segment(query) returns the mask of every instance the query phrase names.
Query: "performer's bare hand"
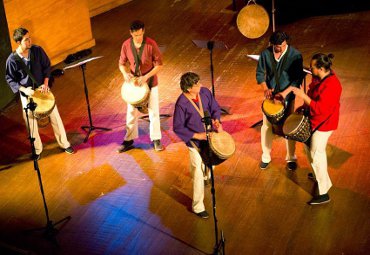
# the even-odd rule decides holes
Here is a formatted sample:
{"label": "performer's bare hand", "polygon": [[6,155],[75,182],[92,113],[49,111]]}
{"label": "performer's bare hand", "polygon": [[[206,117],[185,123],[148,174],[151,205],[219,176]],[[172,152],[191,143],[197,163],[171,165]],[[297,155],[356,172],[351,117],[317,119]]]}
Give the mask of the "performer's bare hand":
{"label": "performer's bare hand", "polygon": [[264,95],[266,99],[272,99],[273,97],[273,93],[272,95],[273,90],[271,89],[268,89],[264,90]]}
{"label": "performer's bare hand", "polygon": [[134,77],[133,74],[129,73],[124,73],[123,75],[124,79],[126,82],[130,82],[133,77]]}
{"label": "performer's bare hand", "polygon": [[218,121],[220,120],[215,119],[217,120],[212,120],[212,124],[216,132],[221,132],[223,131],[222,124]]}
{"label": "performer's bare hand", "polygon": [[297,96],[301,98],[303,98],[305,95],[304,91],[299,88],[293,87],[291,88],[293,93]]}
{"label": "performer's bare hand", "polygon": [[28,96],[32,96],[34,93],[34,89],[33,91],[32,87],[26,87],[28,88],[21,87],[22,89],[21,90],[24,94]]}
{"label": "performer's bare hand", "polygon": [[39,87],[39,88],[42,93],[48,93],[50,90],[49,86],[45,84],[44,84]]}

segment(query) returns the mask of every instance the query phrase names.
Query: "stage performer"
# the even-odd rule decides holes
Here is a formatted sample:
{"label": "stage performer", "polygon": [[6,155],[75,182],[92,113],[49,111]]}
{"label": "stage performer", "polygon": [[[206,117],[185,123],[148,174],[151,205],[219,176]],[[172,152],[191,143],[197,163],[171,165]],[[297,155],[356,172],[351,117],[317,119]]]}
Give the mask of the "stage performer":
{"label": "stage performer", "polygon": [[212,120],[212,125],[215,132],[222,132],[222,125],[220,121],[221,110],[219,105],[213,96],[209,89],[202,87],[199,75],[192,72],[187,72],[181,76],[180,86],[182,93],[176,101],[173,120],[173,129],[177,136],[181,138],[188,148],[190,160],[190,171],[193,182],[193,187],[192,210],[198,216],[205,219],[209,217],[209,213],[205,210],[204,199],[204,184],[205,180],[209,180],[210,175],[209,171],[207,172],[199,152],[200,144],[208,141],[207,139],[204,121],[204,116],[208,114]]}
{"label": "stage performer", "polygon": [[[256,78],[257,82],[263,89],[265,99],[274,99],[276,94],[279,95],[278,99],[285,98],[285,116],[287,116],[294,111],[294,94],[290,93],[287,93],[286,89],[290,86],[293,86],[299,88],[303,79],[303,61],[301,53],[295,48],[288,44],[289,37],[285,32],[277,31],[271,35],[269,40],[271,45],[262,52],[258,61],[256,72]],[[261,128],[261,139],[262,155],[260,165],[260,169],[266,169],[271,161],[271,153],[273,137],[272,125],[263,113],[263,124]],[[295,151],[295,141],[291,140],[286,140],[286,145],[287,153],[286,158],[288,170],[295,170],[297,167]]]}
{"label": "stage performer", "polygon": [[326,148],[329,137],[332,135],[333,131],[337,129],[339,121],[340,100],[342,89],[341,84],[336,74],[331,68],[334,55],[330,54],[316,53],[312,58],[310,67],[313,77],[307,95],[300,89],[293,87],[289,88],[296,96],[302,98],[304,102],[304,106],[309,113],[309,118],[311,122],[311,128],[313,133],[310,139],[310,143],[305,145],[306,154],[315,174],[309,173],[309,178],[316,179],[318,186],[318,194],[313,197],[307,204],[313,205],[327,203],[331,200],[330,199],[328,192],[332,184],[328,171]]}
{"label": "stage performer", "polygon": [[[10,54],[6,62],[6,74],[5,78],[13,93],[20,92],[20,97],[23,109],[27,107],[29,96],[31,98],[37,88],[43,93],[47,93],[50,91],[49,84],[49,80],[51,76],[51,68],[49,59],[42,47],[32,44],[30,33],[26,28],[18,28],[14,30],[13,37],[18,46],[14,53]],[[49,116],[56,140],[60,147],[68,154],[73,154],[74,150],[71,146],[67,138],[64,126],[56,105]],[[35,139],[34,142],[36,155],[34,155],[37,160],[40,159],[43,148],[38,129],[37,120],[32,114],[32,112],[28,109],[29,125],[31,136]],[[27,124],[26,114],[23,110],[23,116]],[[27,73],[28,69],[31,76]]]}
{"label": "stage performer", "polygon": [[[155,40],[144,36],[145,32],[145,26],[143,22],[139,20],[134,20],[130,26],[130,32],[131,38],[124,41],[121,48],[121,52],[119,60],[119,69],[123,75],[125,81],[129,82],[132,78],[136,77],[136,84],[139,85],[146,82],[149,86],[150,90],[150,94],[148,106],[150,125],[150,139],[153,141],[154,151],[161,151],[165,148],[161,143],[161,136],[159,107],[158,80],[157,74],[163,66],[161,53]],[[127,104],[126,123],[126,132],[123,143],[116,151],[120,153],[132,149],[134,146],[134,141],[138,136],[138,109],[130,104]]]}

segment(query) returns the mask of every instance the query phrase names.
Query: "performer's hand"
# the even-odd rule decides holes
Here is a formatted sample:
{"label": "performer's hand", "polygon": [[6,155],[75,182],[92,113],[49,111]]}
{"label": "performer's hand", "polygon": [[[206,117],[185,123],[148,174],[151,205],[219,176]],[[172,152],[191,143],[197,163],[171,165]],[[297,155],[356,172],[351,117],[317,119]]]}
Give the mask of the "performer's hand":
{"label": "performer's hand", "polygon": [[275,94],[274,99],[275,104],[276,102],[277,101],[283,102],[285,98],[284,94],[280,93],[276,93],[278,94]]}
{"label": "performer's hand", "polygon": [[266,99],[272,99],[273,95],[272,92],[274,91],[271,89],[267,89],[265,90],[264,91],[264,95]]}
{"label": "performer's hand", "polygon": [[212,124],[216,132],[221,132],[223,131],[222,124],[218,121],[220,120],[215,119],[217,120],[212,120]]}
{"label": "performer's hand", "polygon": [[141,80],[142,76],[138,77],[135,77],[132,79],[135,86],[141,86],[142,84],[142,78]]}
{"label": "performer's hand", "polygon": [[28,96],[32,96],[34,93],[34,89],[33,91],[32,87],[26,87],[28,88],[22,87],[21,87],[22,89],[21,90],[24,94]]}
{"label": "performer's hand", "polygon": [[49,86],[45,84],[44,84],[39,87],[39,88],[42,93],[48,93],[50,90]]}
{"label": "performer's hand", "polygon": [[291,88],[293,93],[297,96],[301,98],[303,98],[305,95],[304,91],[299,88],[293,87]]}
{"label": "performer's hand", "polygon": [[130,82],[131,80],[134,76],[130,73],[124,73],[123,75],[124,79],[126,82]]}

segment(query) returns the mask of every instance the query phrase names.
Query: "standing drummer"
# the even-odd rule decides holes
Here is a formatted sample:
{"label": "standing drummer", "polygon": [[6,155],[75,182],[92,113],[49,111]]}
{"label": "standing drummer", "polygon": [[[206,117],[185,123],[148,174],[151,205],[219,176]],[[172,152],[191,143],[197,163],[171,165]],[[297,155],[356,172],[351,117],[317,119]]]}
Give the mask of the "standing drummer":
{"label": "standing drummer", "polygon": [[[119,69],[122,73],[125,81],[128,82],[136,76],[135,83],[139,85],[146,82],[150,89],[150,94],[148,106],[150,125],[150,138],[153,143],[155,151],[162,151],[164,148],[161,142],[161,137],[158,92],[158,79],[157,74],[160,70],[162,66],[162,57],[157,44],[154,40],[148,37],[144,37],[145,29],[144,23],[139,20],[134,20],[130,26],[130,30],[131,38],[124,41],[121,48],[121,52],[119,60]],[[126,123],[126,132],[123,143],[117,150],[118,153],[124,152],[133,148],[134,141],[138,136],[138,109],[130,104],[127,104]]]}
{"label": "standing drummer", "polygon": [[[256,71],[256,75],[257,83],[262,86],[265,99],[283,99],[286,107],[284,115],[287,116],[294,111],[294,101],[295,97],[293,93],[287,93],[287,87],[292,86],[299,88],[302,82],[304,76],[303,71],[303,61],[301,53],[296,49],[290,45],[288,43],[289,36],[284,32],[276,31],[271,36],[269,40],[270,46],[263,51],[260,55]],[[261,138],[262,156],[260,164],[260,169],[266,169],[271,161],[271,152],[273,136],[272,125],[263,113],[263,124],[261,128]],[[291,140],[286,140],[287,156],[286,154],[287,168],[289,170],[295,170],[297,167],[295,151],[295,141]]]}
{"label": "standing drummer", "polygon": [[200,78],[198,74],[191,72],[189,72],[182,75],[180,82],[182,93],[176,101],[173,120],[173,129],[177,136],[183,140],[188,147],[190,159],[190,173],[193,180],[193,189],[192,210],[197,216],[205,219],[209,217],[209,213],[205,210],[204,201],[204,181],[209,179],[209,174],[205,174],[205,166],[202,162],[202,159],[199,152],[200,143],[207,141],[204,119],[206,112],[212,120],[213,129],[218,132],[222,132],[222,126],[220,121],[221,111],[219,105],[208,88],[202,88],[200,81],[199,83]]}
{"label": "standing drummer", "polygon": [[[18,46],[15,52],[10,54],[6,62],[6,73],[5,78],[11,89],[14,93],[20,92],[20,96],[23,109],[27,108],[28,98],[34,94],[35,89],[40,89],[42,93],[47,93],[50,91],[49,84],[49,80],[51,76],[51,68],[49,59],[42,47],[32,44],[30,34],[28,30],[24,28],[18,28],[14,30],[13,37]],[[67,138],[64,126],[60,116],[56,104],[49,116],[56,140],[60,147],[68,154],[73,154],[74,150],[71,146]],[[29,125],[31,136],[35,139],[34,142],[36,155],[35,156],[37,160],[40,159],[43,146],[39,135],[37,121],[33,116],[31,110],[27,110],[28,114],[30,126]],[[22,112],[27,126],[27,120],[25,111]],[[29,75],[27,70],[33,75]]]}

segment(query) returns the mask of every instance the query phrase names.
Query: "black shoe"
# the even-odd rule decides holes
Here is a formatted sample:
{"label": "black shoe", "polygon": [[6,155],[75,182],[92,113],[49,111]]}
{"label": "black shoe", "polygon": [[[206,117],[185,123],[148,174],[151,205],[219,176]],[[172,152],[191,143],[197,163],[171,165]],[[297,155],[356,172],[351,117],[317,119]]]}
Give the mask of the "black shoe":
{"label": "black shoe", "polygon": [[287,165],[287,169],[291,171],[293,171],[297,169],[297,163],[293,161],[292,162],[288,162]]}
{"label": "black shoe", "polygon": [[130,141],[124,141],[120,147],[118,149],[117,147],[117,152],[120,153],[127,151],[135,147],[133,145],[134,141],[132,140],[128,140]]}
{"label": "black shoe", "polygon": [[164,150],[164,146],[162,145],[160,140],[154,140],[153,143],[155,152],[156,151],[160,151]]}
{"label": "black shoe", "polygon": [[203,212],[195,213],[198,217],[205,219],[209,218],[209,215],[207,211],[201,211]]}
{"label": "black shoe", "polygon": [[313,173],[308,173],[307,177],[309,178],[307,179],[310,179],[314,181],[316,181],[316,178]]}
{"label": "black shoe", "polygon": [[36,159],[37,161],[41,159],[41,154],[35,154],[35,156],[30,155],[32,156],[30,157],[32,161],[33,160]]}
{"label": "black shoe", "polygon": [[310,205],[315,205],[322,204],[330,202],[330,199],[328,193],[325,194],[316,196],[313,198],[308,202],[306,202]]}
{"label": "black shoe", "polygon": [[262,161],[261,161],[259,166],[261,170],[263,170],[267,169],[267,168],[269,164],[270,163],[266,163]]}
{"label": "black shoe", "polygon": [[70,147],[64,149],[64,151],[68,154],[74,154],[75,153],[74,149],[70,146]]}

